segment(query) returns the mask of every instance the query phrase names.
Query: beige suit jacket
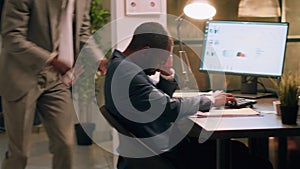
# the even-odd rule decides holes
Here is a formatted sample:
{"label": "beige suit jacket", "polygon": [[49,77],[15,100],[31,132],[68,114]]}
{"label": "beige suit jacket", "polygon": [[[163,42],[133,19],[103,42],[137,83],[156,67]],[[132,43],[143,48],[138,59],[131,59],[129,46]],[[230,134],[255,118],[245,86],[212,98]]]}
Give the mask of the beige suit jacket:
{"label": "beige suit jacket", "polygon": [[[35,85],[37,85],[37,75],[46,65],[51,54],[57,52],[59,41],[59,31],[58,26],[59,22],[61,5],[63,0],[6,0],[3,13],[2,24],[2,35],[3,41],[2,50],[0,58],[0,95],[9,101],[17,100],[23,96]],[[89,16],[90,0],[76,0],[75,15],[74,39],[75,53],[75,60],[80,51],[80,48],[89,37],[89,32],[90,20]]]}

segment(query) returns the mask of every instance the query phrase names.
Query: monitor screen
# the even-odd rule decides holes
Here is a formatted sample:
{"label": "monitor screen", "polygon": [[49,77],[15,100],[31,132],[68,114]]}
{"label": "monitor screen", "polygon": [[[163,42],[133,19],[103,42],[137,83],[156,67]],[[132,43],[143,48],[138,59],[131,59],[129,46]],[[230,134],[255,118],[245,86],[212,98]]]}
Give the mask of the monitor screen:
{"label": "monitor screen", "polygon": [[270,76],[278,77],[282,75],[283,69],[285,52],[288,29],[288,23],[266,22],[256,22],[234,21],[207,21],[205,31],[201,59],[200,70],[247,75]]}

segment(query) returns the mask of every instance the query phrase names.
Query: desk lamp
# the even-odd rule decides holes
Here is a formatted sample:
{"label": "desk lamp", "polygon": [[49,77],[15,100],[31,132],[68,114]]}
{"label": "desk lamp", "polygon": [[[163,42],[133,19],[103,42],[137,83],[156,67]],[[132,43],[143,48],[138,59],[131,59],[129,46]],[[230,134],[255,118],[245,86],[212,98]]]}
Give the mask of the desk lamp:
{"label": "desk lamp", "polygon": [[205,0],[189,0],[184,7],[183,12],[180,16],[176,18],[177,26],[177,36],[179,43],[179,57],[180,55],[182,73],[185,77],[183,86],[185,87],[188,85],[186,85],[189,81],[189,77],[188,73],[184,64],[184,59],[187,65],[187,69],[190,70],[190,63],[186,52],[184,49],[182,42],[180,30],[180,27],[183,21],[183,16],[185,15],[193,19],[202,20],[209,19],[213,17],[216,13],[216,9],[211,5],[210,6],[209,1]]}

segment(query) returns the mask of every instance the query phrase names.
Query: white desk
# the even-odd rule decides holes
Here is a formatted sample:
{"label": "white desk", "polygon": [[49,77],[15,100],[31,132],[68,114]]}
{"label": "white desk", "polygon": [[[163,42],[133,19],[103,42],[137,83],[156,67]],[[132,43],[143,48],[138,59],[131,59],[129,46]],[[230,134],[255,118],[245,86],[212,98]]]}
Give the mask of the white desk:
{"label": "white desk", "polygon": [[[207,118],[190,118],[193,122],[199,126],[200,128],[210,132],[213,132],[210,139],[217,139],[217,168],[219,169],[228,168],[230,165],[228,160],[224,159],[226,152],[226,148],[227,141],[231,138],[264,138],[273,136],[274,137],[279,137],[278,163],[278,169],[286,169],[287,143],[287,136],[300,136],[300,125],[285,125],[281,123],[280,116],[273,114],[263,114],[260,116],[236,117],[225,117],[221,118],[217,117],[208,117],[211,118],[218,118],[218,125],[213,125],[209,124]],[[272,103],[273,99],[259,99],[257,105],[256,103],[255,108],[259,111],[273,110]]]}

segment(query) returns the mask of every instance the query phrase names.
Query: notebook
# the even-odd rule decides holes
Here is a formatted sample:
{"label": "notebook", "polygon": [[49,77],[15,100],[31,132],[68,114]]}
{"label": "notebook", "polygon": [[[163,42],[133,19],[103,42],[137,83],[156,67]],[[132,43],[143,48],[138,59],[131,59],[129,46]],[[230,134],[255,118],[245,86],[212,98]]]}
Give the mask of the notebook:
{"label": "notebook", "polygon": [[241,116],[255,116],[260,115],[260,113],[250,108],[243,108],[239,109],[225,109],[219,110],[221,109],[215,109],[211,110],[208,112],[204,112],[198,111],[197,114],[196,114],[191,117],[226,117],[226,116],[230,117]]}

